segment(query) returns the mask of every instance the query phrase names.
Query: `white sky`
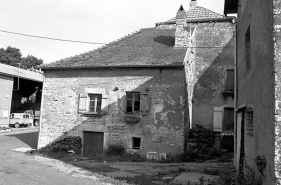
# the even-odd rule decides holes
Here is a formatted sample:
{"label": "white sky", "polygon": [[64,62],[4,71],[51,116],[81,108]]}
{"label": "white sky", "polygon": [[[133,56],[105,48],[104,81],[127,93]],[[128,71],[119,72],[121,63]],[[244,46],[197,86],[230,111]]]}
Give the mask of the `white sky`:
{"label": "white sky", "polygon": [[[189,0],[117,0],[28,0],[23,1],[19,0],[0,0],[0,30],[15,32],[32,35],[56,38],[91,42],[108,43],[143,28],[154,27],[156,22],[162,22],[174,17],[181,4],[187,11],[189,7]],[[5,48],[9,46],[15,47],[20,49],[23,56],[32,55],[43,60],[44,64],[92,50],[103,45],[96,45],[54,41],[21,36],[0,32],[0,48]],[[220,14],[223,13],[224,0],[197,0],[199,6],[204,7]]]}

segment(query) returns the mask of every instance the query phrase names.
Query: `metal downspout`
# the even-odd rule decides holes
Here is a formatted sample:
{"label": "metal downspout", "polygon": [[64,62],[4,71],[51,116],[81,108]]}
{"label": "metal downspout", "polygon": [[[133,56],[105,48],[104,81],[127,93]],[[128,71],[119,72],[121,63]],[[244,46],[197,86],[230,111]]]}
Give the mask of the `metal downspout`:
{"label": "metal downspout", "polygon": [[238,76],[237,59],[237,20],[235,16],[233,20],[234,22],[234,71],[235,69],[234,76],[234,165],[236,164],[237,142],[237,107],[238,89]]}

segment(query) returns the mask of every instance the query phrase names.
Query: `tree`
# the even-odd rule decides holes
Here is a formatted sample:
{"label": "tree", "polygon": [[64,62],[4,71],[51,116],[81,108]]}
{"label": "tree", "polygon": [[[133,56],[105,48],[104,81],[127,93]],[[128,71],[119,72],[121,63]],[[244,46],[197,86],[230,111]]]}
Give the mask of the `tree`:
{"label": "tree", "polygon": [[15,48],[9,46],[9,47],[6,48],[6,50],[2,48],[0,50],[0,61],[1,63],[13,66],[18,66],[18,63],[20,63],[22,55],[23,54],[21,54],[19,49]]}
{"label": "tree", "polygon": [[8,46],[6,49],[6,51],[4,48],[0,48],[0,63],[1,63],[13,66],[18,67],[20,63],[21,68],[25,69],[29,69],[38,65],[43,64],[43,60],[41,59],[39,59],[31,55],[29,55],[26,57],[22,57],[22,55],[19,49],[12,47]]}
{"label": "tree", "polygon": [[31,55],[26,56],[28,57],[22,58],[21,65],[22,67],[20,68],[27,69],[43,64],[43,60],[42,59],[38,59],[35,57]]}

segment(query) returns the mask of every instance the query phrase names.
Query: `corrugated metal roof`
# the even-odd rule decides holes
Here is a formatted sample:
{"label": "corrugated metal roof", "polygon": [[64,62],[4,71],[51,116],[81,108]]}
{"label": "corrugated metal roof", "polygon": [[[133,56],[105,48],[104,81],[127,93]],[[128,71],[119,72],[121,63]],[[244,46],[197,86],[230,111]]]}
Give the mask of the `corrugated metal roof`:
{"label": "corrugated metal roof", "polygon": [[3,64],[0,63],[0,73],[15,77],[19,76],[21,78],[27,79],[40,82],[43,82],[43,75],[39,73],[27,70],[22,69],[15,67]]}

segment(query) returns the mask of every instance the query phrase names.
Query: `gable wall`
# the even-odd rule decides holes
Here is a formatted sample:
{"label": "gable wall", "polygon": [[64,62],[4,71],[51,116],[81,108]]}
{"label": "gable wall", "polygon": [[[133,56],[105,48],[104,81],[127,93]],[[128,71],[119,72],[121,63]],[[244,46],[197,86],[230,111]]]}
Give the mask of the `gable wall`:
{"label": "gable wall", "polygon": [[[39,148],[45,146],[61,135],[65,132],[76,135],[82,136],[83,131],[89,131],[104,132],[104,146],[106,147],[111,143],[122,143],[129,149],[133,151],[143,153],[151,151],[155,152],[180,153],[184,150],[184,133],[186,111],[185,104],[185,76],[183,68],[129,68],[123,69],[86,69],[47,71],[45,72],[46,80],[44,84],[44,99],[42,113],[41,128],[39,142]],[[98,117],[85,117],[77,113],[78,107],[78,97],[80,93],[85,93],[85,88],[94,88],[103,89],[109,97],[109,114]],[[136,123],[127,123],[124,117],[124,112],[122,109],[122,98],[126,91],[131,91],[148,92],[149,96],[149,112],[147,116],[141,116],[140,122]],[[132,137],[138,137],[142,138],[142,146],[141,150],[132,150],[131,148]],[[117,86],[119,90],[113,91]]]}

